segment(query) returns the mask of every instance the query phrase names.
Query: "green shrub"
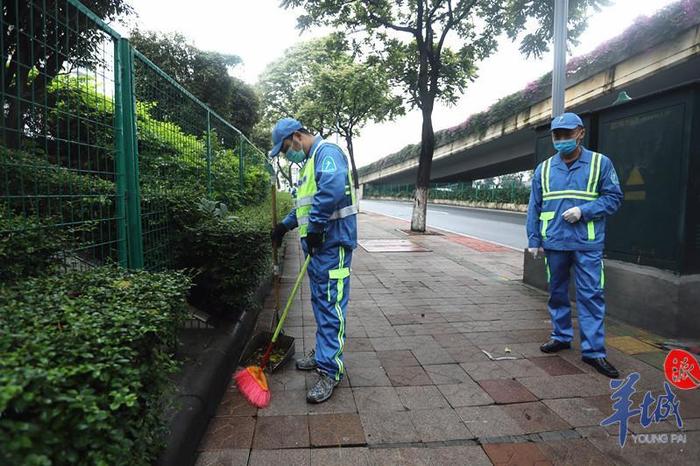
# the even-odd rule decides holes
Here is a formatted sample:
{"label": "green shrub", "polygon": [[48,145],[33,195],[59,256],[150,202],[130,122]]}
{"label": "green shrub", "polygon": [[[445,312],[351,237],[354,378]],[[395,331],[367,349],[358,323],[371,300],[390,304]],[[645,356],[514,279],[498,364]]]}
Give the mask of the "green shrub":
{"label": "green shrub", "polygon": [[[528,204],[531,189],[526,186],[484,187],[475,187],[462,185],[457,183],[448,187],[432,185],[429,194],[429,199],[436,200],[451,200],[500,203]],[[412,199],[414,194],[415,186],[411,185],[369,185],[365,187],[364,198],[387,197],[401,199]]]}
{"label": "green shrub", "polygon": [[[173,249],[177,267],[196,269],[191,297],[195,304],[212,313],[225,317],[233,317],[235,313],[254,305],[251,299],[264,276],[269,273],[271,252],[269,233],[271,229],[271,208],[269,198],[257,205],[231,210],[225,215],[220,214],[220,205],[205,207],[201,201],[183,197],[170,204],[178,231],[178,238]],[[278,196],[278,217],[286,215],[291,208],[291,197],[281,192]]]}
{"label": "green shrub", "polygon": [[13,282],[24,277],[34,276],[54,272],[62,262],[58,254],[68,246],[69,239],[63,230],[47,232],[51,225],[41,219],[19,216],[7,211],[0,204],[0,282]]}
{"label": "green shrub", "polygon": [[164,431],[162,415],[165,393],[171,385],[169,378],[176,366],[171,356],[176,340],[176,331],[184,315],[184,294],[189,286],[189,279],[178,273],[129,273],[110,266],[52,277],[24,280],[15,287],[0,286],[0,455],[0,464],[15,465],[149,465],[158,453]]}
{"label": "green shrub", "polygon": [[[26,213],[67,218],[75,221],[95,219],[114,208],[115,185],[113,181],[90,175],[50,162],[45,154],[11,150],[0,145],[0,177],[5,195],[11,196],[12,201],[7,203],[16,211],[20,210]],[[56,195],[65,195],[64,199],[57,199]],[[24,199],[19,197],[27,195]]]}

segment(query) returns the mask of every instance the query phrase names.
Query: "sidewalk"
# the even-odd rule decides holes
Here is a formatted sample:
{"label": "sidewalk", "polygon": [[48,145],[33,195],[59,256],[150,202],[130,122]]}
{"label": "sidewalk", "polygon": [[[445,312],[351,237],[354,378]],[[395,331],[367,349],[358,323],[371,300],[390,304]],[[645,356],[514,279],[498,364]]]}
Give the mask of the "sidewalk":
{"label": "sidewalk", "polygon": [[[617,425],[603,428],[597,424],[612,413],[610,381],[580,361],[578,334],[573,348],[551,356],[538,351],[551,330],[545,295],[522,284],[522,253],[468,238],[455,236],[408,236],[397,229],[408,228],[408,223],[364,212],[360,218],[360,239],[403,239],[425,247],[431,252],[368,253],[360,246],[354,254],[345,359],[348,375],[328,402],[314,406],[305,402],[305,392],[316,376],[295,370],[293,364],[270,376],[272,403],[266,410],[252,409],[231,385],[200,447],[199,465],[319,465],[596,464],[696,464],[700,455],[700,390],[677,391],[687,440],[685,444],[635,444],[630,436],[623,450],[618,446]],[[644,390],[662,393],[664,377],[659,368],[665,355],[650,344],[658,337],[611,321],[607,324],[608,358],[625,375],[635,371],[640,373],[634,408],[642,399]],[[291,312],[285,331],[296,338],[297,352],[313,349],[315,327],[305,282],[301,299]],[[289,237],[282,297],[286,296],[301,259],[297,240]],[[643,429],[638,419],[630,421],[630,433],[680,433],[670,419]],[[495,357],[513,356],[519,359],[492,361],[482,350]]]}

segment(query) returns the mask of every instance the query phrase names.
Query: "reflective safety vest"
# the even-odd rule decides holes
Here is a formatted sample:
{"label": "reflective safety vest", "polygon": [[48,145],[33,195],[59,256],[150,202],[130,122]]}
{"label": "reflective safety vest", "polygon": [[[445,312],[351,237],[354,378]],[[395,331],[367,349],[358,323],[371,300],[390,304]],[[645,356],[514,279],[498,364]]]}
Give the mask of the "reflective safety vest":
{"label": "reflective safety vest", "polygon": [[[602,154],[594,152],[591,160],[587,186],[586,191],[570,190],[566,190],[554,191],[550,190],[550,173],[551,157],[544,162],[541,171],[542,200],[543,204],[540,219],[542,223],[541,228],[541,235],[543,240],[547,238],[546,234],[547,230],[548,222],[554,219],[555,211],[547,208],[547,201],[563,199],[578,199],[592,201],[599,197],[598,190],[598,184],[600,179]],[[587,222],[588,240],[592,241],[595,240],[595,225],[593,220]]]}
{"label": "reflective safety vest", "polygon": [[[318,190],[315,178],[315,156],[321,146],[327,143],[322,140],[316,147],[308,161],[306,163],[301,173],[302,184],[297,191],[297,198],[295,202],[297,222],[299,226],[299,233],[301,238],[306,237],[308,232],[309,214],[311,210],[314,196]],[[356,200],[356,196],[352,176],[352,172],[348,167],[348,176],[345,185],[346,206],[335,210],[330,216],[328,220],[335,220],[344,218],[352,215],[356,215],[358,211]]]}

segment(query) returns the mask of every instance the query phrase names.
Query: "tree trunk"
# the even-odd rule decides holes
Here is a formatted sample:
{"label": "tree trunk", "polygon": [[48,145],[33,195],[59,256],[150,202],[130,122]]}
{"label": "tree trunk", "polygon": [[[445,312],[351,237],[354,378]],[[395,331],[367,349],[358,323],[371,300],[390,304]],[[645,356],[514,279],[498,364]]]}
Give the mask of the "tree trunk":
{"label": "tree trunk", "polygon": [[352,175],[354,182],[354,187],[356,190],[359,189],[359,184],[357,170],[355,161],[354,156],[354,150],[352,140],[352,136],[346,136],[346,144],[351,164]]}
{"label": "tree trunk", "polygon": [[411,231],[420,232],[425,232],[426,228],[426,219],[428,196],[428,191],[430,183],[431,168],[435,142],[434,132],[432,122],[432,105],[425,105],[422,111],[423,116],[421,146],[421,150],[417,177],[411,226]]}

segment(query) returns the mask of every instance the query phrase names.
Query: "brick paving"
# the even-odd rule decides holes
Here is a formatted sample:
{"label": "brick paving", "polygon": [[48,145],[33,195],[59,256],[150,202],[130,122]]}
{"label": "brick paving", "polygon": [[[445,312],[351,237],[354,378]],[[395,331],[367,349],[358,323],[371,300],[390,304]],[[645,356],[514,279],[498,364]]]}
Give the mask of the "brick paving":
{"label": "brick paving", "polygon": [[[598,423],[612,412],[608,380],[580,361],[578,335],[572,349],[551,356],[541,353],[538,346],[548,338],[550,326],[545,294],[522,284],[522,253],[470,238],[453,235],[406,235],[407,223],[366,212],[359,216],[362,240],[409,240],[428,252],[367,253],[362,247],[355,251],[346,332],[346,378],[328,402],[316,406],[305,403],[305,391],[315,382],[315,375],[296,371],[292,363],[269,377],[273,398],[269,408],[260,411],[250,407],[231,384],[200,446],[198,466],[239,465],[474,465],[623,464],[696,464],[700,455],[700,390],[677,392],[687,441],[683,444],[635,444],[630,437],[622,450],[617,444],[617,426],[602,428]],[[635,370],[641,374],[634,400],[640,402],[646,389],[658,394],[663,389],[663,353],[653,346],[659,336],[607,319],[608,357],[625,374]],[[313,348],[315,327],[306,283],[287,320],[286,333],[295,337],[298,355]],[[288,294],[302,258],[295,237],[287,241],[282,296]],[[637,420],[630,422],[630,433],[679,433],[679,429],[669,421],[644,429]],[[268,327],[272,304],[269,298],[259,323],[261,329]],[[506,356],[518,359],[490,360],[484,350],[496,358]]]}

